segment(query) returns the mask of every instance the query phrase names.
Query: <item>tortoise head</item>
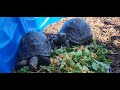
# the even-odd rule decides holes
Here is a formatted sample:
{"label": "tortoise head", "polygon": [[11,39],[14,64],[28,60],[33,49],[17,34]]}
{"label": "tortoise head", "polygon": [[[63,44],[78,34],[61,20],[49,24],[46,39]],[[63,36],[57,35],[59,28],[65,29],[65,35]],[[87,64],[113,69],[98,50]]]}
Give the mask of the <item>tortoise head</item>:
{"label": "tortoise head", "polygon": [[66,34],[64,33],[59,33],[58,35],[58,39],[63,42],[66,40]]}
{"label": "tortoise head", "polygon": [[51,43],[53,45],[51,45],[53,49],[55,46],[60,46],[65,43],[66,38],[66,34],[64,33],[58,33],[56,37],[54,38],[53,39]]}

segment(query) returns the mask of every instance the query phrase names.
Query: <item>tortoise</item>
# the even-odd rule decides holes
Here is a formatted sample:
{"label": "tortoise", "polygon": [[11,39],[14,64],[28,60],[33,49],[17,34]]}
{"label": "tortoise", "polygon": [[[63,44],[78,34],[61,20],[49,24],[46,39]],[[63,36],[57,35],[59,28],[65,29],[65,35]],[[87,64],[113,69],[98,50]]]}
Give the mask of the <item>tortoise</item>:
{"label": "tortoise", "polygon": [[43,32],[33,31],[31,31],[27,33],[21,38],[19,49],[19,59],[16,65],[16,69],[18,70],[23,67],[28,65],[29,66],[31,71],[35,71],[38,70],[39,65],[49,65],[50,63],[51,47],[51,45],[47,37],[46,38],[46,34]]}
{"label": "tortoise", "polygon": [[69,20],[64,23],[62,27],[58,33],[54,39],[53,37],[52,44],[53,45],[57,46],[66,45],[68,47],[70,47],[70,45],[75,45],[90,44],[92,41],[93,35],[90,27],[88,23],[82,18],[73,18]]}

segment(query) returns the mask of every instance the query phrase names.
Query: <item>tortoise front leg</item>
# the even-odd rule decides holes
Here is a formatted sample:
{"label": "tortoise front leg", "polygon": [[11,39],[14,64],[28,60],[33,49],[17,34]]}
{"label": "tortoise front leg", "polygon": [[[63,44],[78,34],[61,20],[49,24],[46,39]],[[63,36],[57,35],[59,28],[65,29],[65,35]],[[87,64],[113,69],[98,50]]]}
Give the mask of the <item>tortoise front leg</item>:
{"label": "tortoise front leg", "polygon": [[36,56],[32,57],[31,57],[29,62],[29,66],[31,71],[37,71],[38,69],[38,64],[39,58]]}
{"label": "tortoise front leg", "polygon": [[69,49],[70,45],[70,42],[67,38],[65,41],[66,48],[67,46]]}
{"label": "tortoise front leg", "polygon": [[40,65],[48,65],[46,66],[50,65],[50,57],[45,56],[41,56],[39,62]]}
{"label": "tortoise front leg", "polygon": [[17,63],[15,69],[18,70],[22,68],[23,67],[28,65],[28,60],[21,60],[21,61]]}

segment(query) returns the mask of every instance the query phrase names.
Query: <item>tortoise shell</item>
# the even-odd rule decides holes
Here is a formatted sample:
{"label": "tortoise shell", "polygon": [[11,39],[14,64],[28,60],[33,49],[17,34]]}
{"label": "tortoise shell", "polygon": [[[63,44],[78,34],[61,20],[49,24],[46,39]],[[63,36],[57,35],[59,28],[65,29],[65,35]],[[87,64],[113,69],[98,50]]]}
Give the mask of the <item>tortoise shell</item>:
{"label": "tortoise shell", "polygon": [[30,57],[38,55],[45,56],[50,56],[50,54],[51,46],[49,41],[44,32],[31,31],[31,32],[26,33],[21,39],[20,43],[19,52],[19,59],[26,59]]}
{"label": "tortoise shell", "polygon": [[76,44],[83,44],[88,41],[92,39],[93,35],[91,29],[89,25],[84,19],[80,18],[75,18],[71,19],[65,22],[60,31],[58,32],[61,33],[65,33],[67,38],[72,42]]}

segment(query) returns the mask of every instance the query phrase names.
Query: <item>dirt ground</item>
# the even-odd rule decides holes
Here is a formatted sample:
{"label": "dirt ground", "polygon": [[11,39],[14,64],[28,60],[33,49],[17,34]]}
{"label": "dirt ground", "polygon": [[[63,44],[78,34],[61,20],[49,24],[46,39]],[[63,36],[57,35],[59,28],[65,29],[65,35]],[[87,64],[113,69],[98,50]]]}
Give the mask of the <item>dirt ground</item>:
{"label": "dirt ground", "polygon": [[[112,62],[111,68],[112,66],[112,72],[115,73],[120,73],[120,17],[81,17],[83,18],[88,22],[90,26],[94,36],[93,36],[97,41],[98,43],[103,44],[107,49],[114,50],[112,51],[116,54],[108,55],[106,57],[111,59],[113,63]],[[66,17],[59,21],[50,25],[45,28],[44,32],[48,34],[49,39],[53,38],[55,35],[53,34],[57,34],[60,29],[64,23],[68,20],[72,18],[76,18],[74,17]]]}

